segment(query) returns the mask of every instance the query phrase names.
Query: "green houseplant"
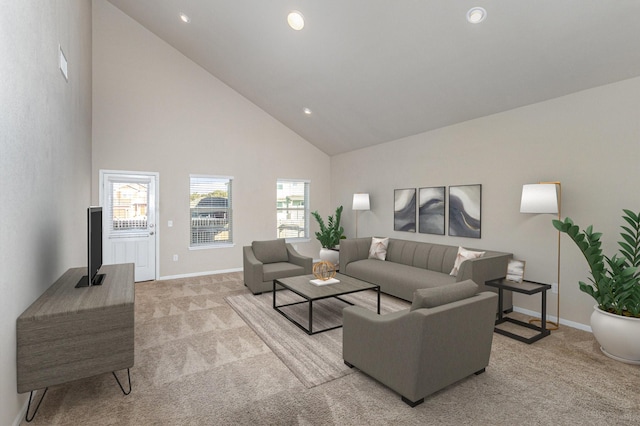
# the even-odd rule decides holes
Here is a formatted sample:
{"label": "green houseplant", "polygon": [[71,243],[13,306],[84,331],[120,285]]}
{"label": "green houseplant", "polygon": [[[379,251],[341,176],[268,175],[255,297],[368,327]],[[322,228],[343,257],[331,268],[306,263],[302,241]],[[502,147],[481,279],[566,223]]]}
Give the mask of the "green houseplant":
{"label": "green houseplant", "polygon": [[580,290],[592,296],[597,302],[590,319],[592,332],[601,347],[601,351],[610,358],[626,363],[640,365],[640,291],[640,215],[625,208],[623,218],[626,223],[622,228],[621,236],[623,240],[618,242],[620,250],[611,257],[604,255],[601,248],[601,233],[594,232],[591,225],[582,231],[567,217],[564,221],[554,220],[553,224],[556,229],[568,235],[576,244],[583,254],[589,266],[591,275],[589,284],[579,281]]}
{"label": "green houseplant", "polygon": [[568,217],[563,221],[553,219],[553,226],[561,232],[565,233],[574,241],[585,257],[589,266],[591,275],[590,283],[579,282],[580,290],[592,296],[596,301],[600,309],[615,314],[640,318],[640,274],[638,270],[640,263],[640,215],[625,208],[623,218],[627,224],[622,226],[620,246],[620,251],[611,257],[604,255],[601,248],[601,233],[593,232],[593,227],[589,226],[583,231]]}
{"label": "green houseplant", "polygon": [[339,245],[341,239],[345,239],[344,228],[340,226],[341,216],[343,210],[343,206],[340,206],[336,209],[335,216],[328,216],[326,226],[323,219],[316,210],[312,214],[317,220],[320,230],[314,234],[322,246],[322,248],[331,249]]}

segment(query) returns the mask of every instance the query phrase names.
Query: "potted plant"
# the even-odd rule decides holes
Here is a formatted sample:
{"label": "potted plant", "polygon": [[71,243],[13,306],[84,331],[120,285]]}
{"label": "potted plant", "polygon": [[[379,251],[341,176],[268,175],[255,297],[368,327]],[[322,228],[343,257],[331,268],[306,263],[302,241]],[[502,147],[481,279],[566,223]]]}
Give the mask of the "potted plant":
{"label": "potted plant", "polygon": [[590,268],[590,283],[579,282],[580,290],[592,296],[597,303],[591,318],[592,331],[602,350],[606,355],[621,361],[640,365],[640,290],[640,215],[624,208],[623,220],[627,223],[621,227],[622,241],[617,242],[620,247],[619,252],[610,257],[603,254],[600,241],[602,234],[594,231],[592,225],[581,231],[568,216],[564,221],[553,220],[554,227],[569,236],[576,244],[583,254]]}
{"label": "potted plant", "polygon": [[315,233],[317,239],[320,243],[322,247],[320,254],[320,259],[330,261],[335,265],[338,265],[339,252],[334,250],[339,244],[341,239],[345,239],[344,228],[340,226],[341,216],[343,210],[343,206],[340,206],[336,209],[335,216],[328,216],[326,224],[317,211],[312,212],[319,225],[319,231]]}

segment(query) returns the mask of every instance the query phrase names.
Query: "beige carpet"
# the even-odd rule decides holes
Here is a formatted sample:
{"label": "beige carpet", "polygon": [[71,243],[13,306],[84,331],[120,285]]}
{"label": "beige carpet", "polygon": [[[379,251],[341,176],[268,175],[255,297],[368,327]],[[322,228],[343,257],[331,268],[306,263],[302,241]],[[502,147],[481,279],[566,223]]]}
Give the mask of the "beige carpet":
{"label": "beige carpet", "polygon": [[50,388],[37,416],[31,424],[38,425],[425,425],[636,425],[640,416],[640,367],[619,363],[602,355],[591,334],[566,327],[530,346],[495,333],[490,363],[486,373],[463,380],[427,398],[423,404],[413,409],[401,402],[398,395],[358,371],[308,389],[224,300],[228,296],[247,294],[240,272],[197,278],[136,284],[136,360],[131,372],[133,392],[124,397],[110,373]]}
{"label": "beige carpet", "polygon": [[[342,329],[335,329],[309,336],[286,318],[273,309],[273,298],[271,292],[259,295],[245,294],[226,297],[226,300],[306,387],[310,388],[357,371],[346,366],[342,358]],[[315,330],[333,327],[341,324],[341,310],[348,305],[340,300],[330,299],[314,302],[313,315],[313,326]],[[367,291],[341,297],[342,298],[372,311],[376,310],[376,292]],[[288,315],[308,327],[308,303],[281,308]],[[386,295],[381,295],[381,314],[395,311],[409,307],[409,303]],[[301,301],[302,298],[287,290],[277,292],[277,304],[281,305]]]}

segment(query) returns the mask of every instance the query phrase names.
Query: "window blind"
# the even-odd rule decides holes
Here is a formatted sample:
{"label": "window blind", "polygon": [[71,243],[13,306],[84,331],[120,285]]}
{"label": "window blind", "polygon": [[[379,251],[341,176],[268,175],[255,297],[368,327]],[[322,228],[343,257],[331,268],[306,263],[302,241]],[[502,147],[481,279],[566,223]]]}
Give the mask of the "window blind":
{"label": "window blind", "polygon": [[233,243],[232,214],[232,177],[212,176],[190,175],[190,247],[213,246],[223,244]]}
{"label": "window blind", "polygon": [[277,238],[297,238],[304,239],[309,238],[309,190],[310,182],[305,180],[299,180],[277,179],[277,213],[276,234]]}

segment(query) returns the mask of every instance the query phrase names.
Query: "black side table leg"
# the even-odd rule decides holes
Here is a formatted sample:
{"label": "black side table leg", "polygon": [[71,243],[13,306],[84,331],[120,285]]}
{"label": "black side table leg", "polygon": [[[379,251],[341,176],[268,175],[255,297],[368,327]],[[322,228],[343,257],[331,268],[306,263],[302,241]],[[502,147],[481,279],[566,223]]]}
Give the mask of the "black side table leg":
{"label": "black side table leg", "polygon": [[498,320],[496,324],[504,322],[503,321],[503,297],[504,297],[502,288],[499,288],[498,291],[499,300],[498,301]]}
{"label": "black side table leg", "polygon": [[[546,289],[541,292],[542,301],[541,302],[541,330],[542,334],[545,334],[546,330],[546,326],[547,322],[546,317],[547,306]],[[559,325],[559,317],[557,320]]]}

